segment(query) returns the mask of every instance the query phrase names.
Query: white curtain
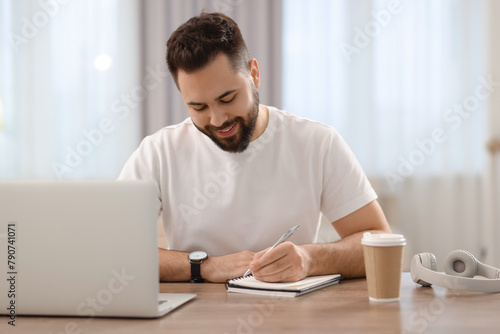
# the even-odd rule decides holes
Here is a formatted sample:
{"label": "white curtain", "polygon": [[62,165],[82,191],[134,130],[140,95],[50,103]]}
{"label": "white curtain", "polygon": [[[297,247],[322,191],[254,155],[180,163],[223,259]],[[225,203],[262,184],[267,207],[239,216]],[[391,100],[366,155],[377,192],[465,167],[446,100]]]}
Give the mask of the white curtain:
{"label": "white curtain", "polygon": [[[167,72],[166,57],[166,43],[170,35],[179,26],[193,16],[199,15],[202,10],[209,12],[215,11],[222,12],[231,17],[238,23],[249,50],[250,56],[258,60],[261,74],[261,86],[259,90],[261,103],[281,107],[281,0],[149,0],[141,3],[144,36],[143,43],[143,68],[148,66],[161,68]],[[178,123],[185,119],[188,115],[180,94],[169,74],[165,81],[165,85],[151,93],[144,104],[143,123],[142,135],[148,135],[167,125]]]}
{"label": "white curtain", "polygon": [[488,250],[484,244],[483,184],[486,158],[485,143],[485,127],[488,104],[495,92],[490,81],[496,81],[487,65],[488,49],[487,1],[424,0],[420,1],[372,0],[305,1],[288,0],[283,2],[283,104],[285,109],[297,114],[333,125],[339,130],[358,158],[379,194],[381,203],[394,230],[404,233],[408,240],[407,255],[424,251],[433,252],[441,261],[448,252],[457,248],[467,249],[483,259]]}
{"label": "white curtain", "polygon": [[[484,183],[485,187],[484,205],[486,216],[487,225],[483,231],[487,249],[487,261],[497,267],[500,267],[500,193],[500,85],[496,86],[497,91],[488,102],[489,103],[486,134],[488,135],[488,145],[489,151],[486,168],[487,172],[487,176]],[[500,41],[498,35],[500,28],[500,23],[497,16],[500,12],[500,2],[496,1],[488,1],[488,18],[487,22],[489,29],[488,37],[489,43],[489,53],[488,66],[496,83],[500,82]]]}
{"label": "white curtain", "polygon": [[72,0],[9,0],[0,2],[0,101],[0,120],[0,179],[63,179],[86,178],[115,178],[128,157],[135,148],[140,135],[140,104],[145,98],[144,78],[140,77],[140,45],[137,13],[139,8],[137,0]]}

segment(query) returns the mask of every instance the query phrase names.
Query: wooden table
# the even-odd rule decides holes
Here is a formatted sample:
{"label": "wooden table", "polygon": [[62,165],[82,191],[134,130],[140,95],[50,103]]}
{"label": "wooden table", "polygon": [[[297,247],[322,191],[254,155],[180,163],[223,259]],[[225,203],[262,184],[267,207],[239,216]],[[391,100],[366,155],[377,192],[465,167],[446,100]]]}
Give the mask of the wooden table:
{"label": "wooden table", "polygon": [[378,303],[368,302],[366,279],[344,280],[339,285],[330,287],[297,298],[275,297],[228,293],[222,284],[165,283],[160,286],[161,292],[197,293],[197,298],[187,304],[159,319],[127,319],[43,317],[17,317],[17,327],[7,326],[7,317],[0,317],[0,333],[50,333],[54,334],[99,333],[236,333],[240,334],[263,333],[424,333],[500,333],[500,294],[486,294],[449,290],[440,287],[426,288],[420,287],[412,282],[409,273],[403,273],[401,296],[400,302],[388,303]]}

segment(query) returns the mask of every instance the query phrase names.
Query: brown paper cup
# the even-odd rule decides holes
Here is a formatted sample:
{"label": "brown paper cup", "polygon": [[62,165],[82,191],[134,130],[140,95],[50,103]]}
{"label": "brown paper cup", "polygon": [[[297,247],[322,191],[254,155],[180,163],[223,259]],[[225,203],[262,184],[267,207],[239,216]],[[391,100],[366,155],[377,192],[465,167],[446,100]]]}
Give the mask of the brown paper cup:
{"label": "brown paper cup", "polygon": [[403,246],[406,244],[404,236],[396,234],[372,234],[368,232],[364,234],[362,241],[365,265],[366,276],[368,287],[368,293],[370,301],[383,302],[389,302],[398,301],[400,296]]}

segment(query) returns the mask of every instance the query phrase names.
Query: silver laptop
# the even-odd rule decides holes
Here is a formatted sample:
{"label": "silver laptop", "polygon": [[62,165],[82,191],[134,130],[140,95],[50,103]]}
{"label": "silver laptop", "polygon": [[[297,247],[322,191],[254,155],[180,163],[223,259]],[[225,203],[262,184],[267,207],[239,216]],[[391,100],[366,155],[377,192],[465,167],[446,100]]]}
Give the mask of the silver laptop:
{"label": "silver laptop", "polygon": [[150,181],[0,181],[0,268],[2,276],[0,280],[0,314],[105,317],[160,317],[197,296],[193,294],[181,294],[159,293],[159,285],[157,235],[157,187]]}

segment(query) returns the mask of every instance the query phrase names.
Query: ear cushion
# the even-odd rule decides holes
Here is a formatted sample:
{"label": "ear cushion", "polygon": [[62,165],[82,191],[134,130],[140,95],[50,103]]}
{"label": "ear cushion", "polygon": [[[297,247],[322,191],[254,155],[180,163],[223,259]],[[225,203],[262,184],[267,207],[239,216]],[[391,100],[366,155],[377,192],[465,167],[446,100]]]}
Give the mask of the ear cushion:
{"label": "ear cushion", "polygon": [[418,274],[420,265],[425,268],[436,272],[436,257],[431,253],[421,253],[416,255],[412,258],[411,265],[411,274],[412,278],[415,283],[420,284],[425,287],[430,287],[432,283],[423,280],[419,277],[420,275]]}
{"label": "ear cushion", "polygon": [[422,265],[426,268],[431,270],[436,271],[437,270],[436,259],[435,255],[431,253],[426,253],[421,253],[419,254]]}
{"label": "ear cushion", "polygon": [[477,274],[478,262],[476,258],[469,252],[464,250],[455,250],[448,254],[445,259],[444,268],[445,274],[463,277],[468,277],[472,278]]}

